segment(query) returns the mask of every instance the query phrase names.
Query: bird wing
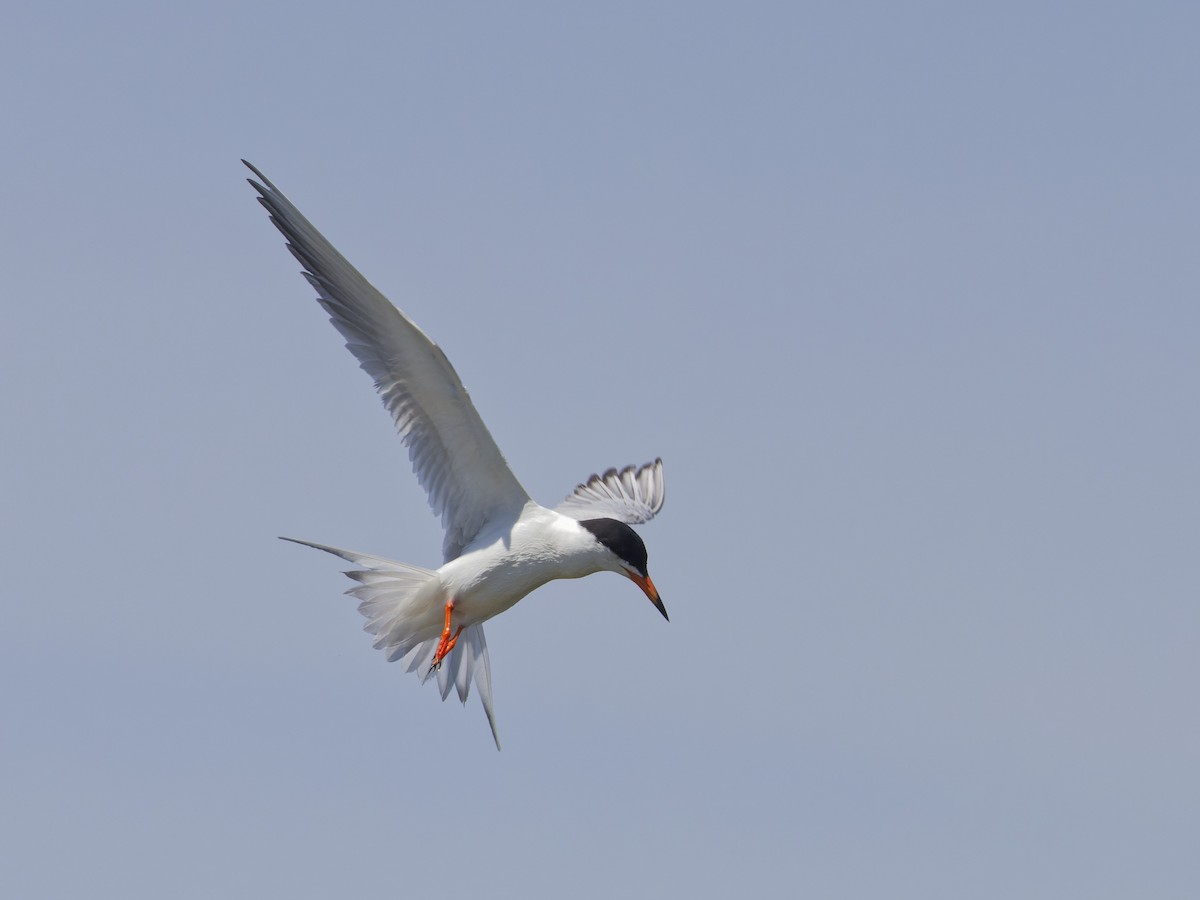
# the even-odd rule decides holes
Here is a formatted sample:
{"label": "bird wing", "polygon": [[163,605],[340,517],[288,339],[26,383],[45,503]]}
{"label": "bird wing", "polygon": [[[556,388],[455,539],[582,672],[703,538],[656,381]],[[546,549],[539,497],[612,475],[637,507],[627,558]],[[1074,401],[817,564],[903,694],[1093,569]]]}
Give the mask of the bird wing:
{"label": "bird wing", "polygon": [[438,346],[364,278],[263,174],[243,160],[261,182],[248,179],[296,258],[335,327],[346,337],[346,345],[372,379],[408,451],[414,470],[445,530],[443,551],[445,560],[455,559],[488,522],[501,517],[516,518],[530,498],[508,466],[449,360]]}
{"label": "bird wing", "polygon": [[593,474],[586,482],[579,484],[569,496],[555,510],[578,520],[607,517],[629,524],[637,524],[649,521],[661,510],[665,499],[662,459],[657,460],[639,467],[628,466],[620,470],[610,469],[601,475]]}

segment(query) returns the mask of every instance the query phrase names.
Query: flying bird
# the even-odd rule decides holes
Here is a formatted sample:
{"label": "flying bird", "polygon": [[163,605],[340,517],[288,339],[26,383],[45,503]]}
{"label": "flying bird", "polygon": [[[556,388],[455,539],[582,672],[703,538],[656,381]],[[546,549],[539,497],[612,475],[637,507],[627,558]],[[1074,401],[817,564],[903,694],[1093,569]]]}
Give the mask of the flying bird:
{"label": "flying bird", "polygon": [[464,705],[474,682],[499,750],[492,698],[490,663],[482,624],[548,581],[608,571],[624,575],[640,588],[665,619],[667,611],[648,571],[646,546],[630,525],[647,522],[661,510],[665,497],[662,460],[592,475],[553,509],[534,502],[513,474],[445,354],[402,312],[369,283],[256,167],[242,160],[258,179],[248,179],[331,320],[373,382],[408,452],[415,473],[444,529],[443,564],[436,570],[307,541],[283,538],[339,556],[354,567],[345,573],[358,584],[346,592],[356,598],[375,646],[424,681],[434,674],[444,701],[453,686]]}

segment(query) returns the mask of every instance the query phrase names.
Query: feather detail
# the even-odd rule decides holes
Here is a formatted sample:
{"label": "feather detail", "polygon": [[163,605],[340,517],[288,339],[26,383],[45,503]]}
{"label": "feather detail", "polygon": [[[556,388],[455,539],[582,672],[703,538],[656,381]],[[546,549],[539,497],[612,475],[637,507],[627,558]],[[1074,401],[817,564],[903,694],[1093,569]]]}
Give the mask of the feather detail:
{"label": "feather detail", "polygon": [[[384,652],[389,662],[399,661],[407,672],[415,672],[423,683],[427,680],[443,626],[443,588],[438,572],[384,558],[291,538],[281,539],[328,552],[352,563],[356,567],[344,573],[358,584],[345,592],[359,600],[358,610],[366,619],[364,630],[375,636],[373,645]],[[482,625],[475,624],[465,628],[454,648],[435,673],[442,700],[446,699],[453,685],[464,706],[469,696],[471,681],[475,683],[496,745],[499,749],[492,699],[490,665]]]}
{"label": "feather detail", "polygon": [[516,516],[530,498],[511,471],[444,352],[349,263],[272,182],[250,164],[245,163],[260,181],[250,180],[275,227],[285,236],[288,248],[303,267],[303,273],[349,349],[372,380],[408,452],[415,473],[444,528],[443,560],[455,559],[491,520]]}
{"label": "feather detail", "polygon": [[586,482],[579,484],[569,496],[556,507],[556,511],[579,520],[595,518],[611,518],[627,524],[638,524],[650,521],[661,509],[665,499],[665,488],[661,458],[639,467],[628,466],[620,470],[611,468],[601,475],[593,474]]}

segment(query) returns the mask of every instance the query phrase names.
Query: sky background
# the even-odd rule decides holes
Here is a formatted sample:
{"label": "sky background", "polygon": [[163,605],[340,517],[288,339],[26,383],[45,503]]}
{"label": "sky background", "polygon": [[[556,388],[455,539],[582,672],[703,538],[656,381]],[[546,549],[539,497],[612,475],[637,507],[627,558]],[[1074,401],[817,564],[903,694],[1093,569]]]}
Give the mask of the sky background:
{"label": "sky background", "polygon": [[[1191,3],[147,3],[18,3],[0,33],[0,254],[4,277],[0,356],[0,573],[0,895],[27,898],[807,896],[825,898],[1194,898],[1200,878],[1200,475],[1200,53],[1200,11]],[[371,649],[336,559],[276,540],[281,533],[436,566],[442,538],[386,415],[245,183],[239,157],[255,162],[365,274],[445,348],[521,481],[548,504],[595,470],[664,457],[669,500],[642,532],[671,622],[612,574],[546,586],[488,625],[502,753],[495,752],[479,702],[445,702]]]}

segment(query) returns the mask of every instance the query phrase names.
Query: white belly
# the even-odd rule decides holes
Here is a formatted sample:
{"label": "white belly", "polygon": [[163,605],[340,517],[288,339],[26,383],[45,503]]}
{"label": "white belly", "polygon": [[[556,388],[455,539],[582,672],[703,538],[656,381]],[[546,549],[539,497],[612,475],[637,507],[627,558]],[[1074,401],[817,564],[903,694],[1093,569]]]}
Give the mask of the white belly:
{"label": "white belly", "polygon": [[530,592],[554,579],[581,577],[601,569],[596,563],[595,541],[576,523],[548,510],[539,509],[537,514],[524,517],[509,530],[483,536],[467,548],[463,555],[445,564],[438,570],[447,598],[455,602],[455,621],[468,626],[483,621],[508,609]]}

